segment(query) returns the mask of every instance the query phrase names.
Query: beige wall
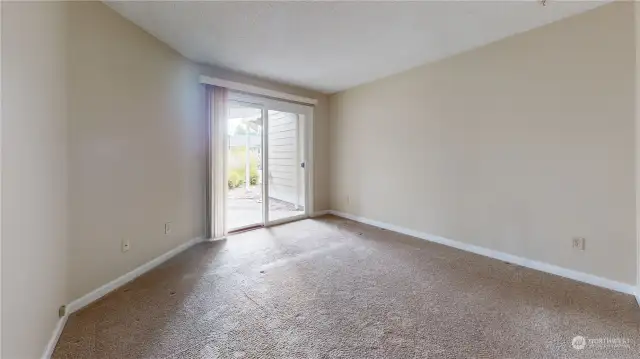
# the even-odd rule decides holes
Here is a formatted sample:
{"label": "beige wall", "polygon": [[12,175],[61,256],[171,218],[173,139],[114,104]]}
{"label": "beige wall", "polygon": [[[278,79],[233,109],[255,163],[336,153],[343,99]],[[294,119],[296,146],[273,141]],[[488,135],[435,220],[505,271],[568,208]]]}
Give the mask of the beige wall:
{"label": "beige wall", "polygon": [[[192,64],[165,45],[101,3],[72,3],[69,28],[70,54],[70,217],[71,245],[70,249],[69,300],[75,299],[191,239],[204,235],[205,181],[205,137],[204,92],[198,76],[204,74],[306,96],[319,97],[320,102],[316,117],[316,154],[319,171],[316,201],[319,209],[328,209],[328,150],[323,146],[328,136],[327,103],[326,96],[264,81],[217,68]],[[131,249],[125,253],[120,252],[122,238],[131,241]],[[164,235],[164,222],[173,222],[171,235]]]}
{"label": "beige wall", "polygon": [[[636,282],[636,261],[634,157],[634,78],[635,66],[634,15],[629,3],[617,3],[438,62],[331,96],[331,189],[333,209],[632,284]],[[587,250],[582,252],[570,248],[573,236],[587,237]]]}
{"label": "beige wall", "polygon": [[[70,4],[69,37],[69,50],[70,229],[71,236],[69,281],[70,285],[69,301],[77,298],[188,240],[204,235],[204,188],[205,170],[203,98],[198,81],[198,69],[154,38],[98,1]],[[129,252],[121,253],[121,242],[125,238],[131,245]],[[172,222],[172,234],[164,235],[164,222]]]}
{"label": "beige wall", "polygon": [[2,358],[40,358],[58,320],[58,307],[67,302],[67,198],[66,155],[65,26],[66,16],[64,3],[2,3],[2,235]]}
{"label": "beige wall", "polygon": [[636,236],[637,243],[636,245],[637,253],[637,281],[636,296],[640,305],[640,139],[640,77],[639,73],[640,69],[640,4],[634,1],[635,27],[635,48],[636,52],[635,91],[635,129],[636,149],[635,153],[636,167]]}

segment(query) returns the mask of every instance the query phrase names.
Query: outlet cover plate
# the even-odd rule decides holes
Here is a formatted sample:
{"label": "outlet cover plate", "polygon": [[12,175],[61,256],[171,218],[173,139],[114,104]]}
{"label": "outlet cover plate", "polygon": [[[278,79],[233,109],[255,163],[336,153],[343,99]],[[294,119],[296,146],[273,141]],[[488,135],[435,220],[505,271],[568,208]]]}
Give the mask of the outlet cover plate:
{"label": "outlet cover plate", "polygon": [[586,239],[583,237],[574,237],[572,240],[572,246],[575,250],[576,249],[584,251],[585,249],[585,245]]}
{"label": "outlet cover plate", "polygon": [[123,238],[121,245],[121,250],[123,253],[128,251],[130,248],[130,242],[128,240],[124,240]]}

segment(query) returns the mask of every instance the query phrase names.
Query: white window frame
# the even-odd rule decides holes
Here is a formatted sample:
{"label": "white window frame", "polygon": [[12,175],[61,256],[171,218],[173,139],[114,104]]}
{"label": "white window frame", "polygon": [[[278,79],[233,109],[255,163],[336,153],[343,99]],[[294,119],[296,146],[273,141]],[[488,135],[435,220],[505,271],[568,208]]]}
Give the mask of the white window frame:
{"label": "white window frame", "polygon": [[[305,166],[305,208],[303,214],[277,220],[271,220],[269,217],[267,204],[263,208],[263,217],[265,226],[270,226],[284,223],[311,217],[314,212],[314,160],[313,149],[314,107],[312,106],[259,96],[231,90],[228,93],[228,101],[236,102],[258,107],[263,109],[263,146],[265,150],[263,152],[263,171],[268,170],[268,138],[266,129],[268,125],[268,110],[288,112],[303,115],[305,122],[304,160]],[[263,192],[265,196],[269,196],[268,180],[263,180]],[[269,202],[265,197],[264,202]]]}

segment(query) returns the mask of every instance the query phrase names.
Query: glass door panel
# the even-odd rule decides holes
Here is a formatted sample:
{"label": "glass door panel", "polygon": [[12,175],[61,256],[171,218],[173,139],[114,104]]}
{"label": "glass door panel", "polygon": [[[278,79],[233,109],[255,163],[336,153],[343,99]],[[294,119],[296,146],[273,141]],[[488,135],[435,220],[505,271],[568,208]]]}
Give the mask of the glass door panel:
{"label": "glass door panel", "polygon": [[226,226],[229,231],[243,229],[264,224],[263,212],[262,181],[262,132],[263,122],[262,115],[263,111],[261,108],[237,102],[229,102],[228,106],[227,127],[227,147],[226,176],[228,185],[226,203]]}
{"label": "glass door panel", "polygon": [[304,116],[296,113],[272,110],[268,110],[267,133],[267,167],[265,172],[267,184],[268,218],[269,222],[276,222],[294,218],[305,215],[306,196],[305,189],[306,180],[304,167],[305,163],[305,130]]}

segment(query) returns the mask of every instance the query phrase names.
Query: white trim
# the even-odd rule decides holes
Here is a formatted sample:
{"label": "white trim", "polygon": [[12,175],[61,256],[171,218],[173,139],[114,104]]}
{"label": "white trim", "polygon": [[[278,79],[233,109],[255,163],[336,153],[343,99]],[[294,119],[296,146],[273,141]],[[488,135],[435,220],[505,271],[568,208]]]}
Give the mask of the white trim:
{"label": "white trim", "polygon": [[[228,99],[230,102],[240,103],[244,106],[248,106],[263,109],[262,165],[263,169],[263,194],[269,194],[269,188],[267,172],[269,168],[269,160],[268,156],[269,138],[268,134],[269,120],[269,116],[268,112],[271,110],[291,113],[304,116],[305,128],[305,137],[303,142],[305,159],[305,203],[304,216],[290,218],[294,220],[310,217],[314,210],[315,189],[314,178],[315,172],[314,149],[314,128],[315,124],[314,113],[314,108],[309,106],[287,102],[275,99],[260,97],[244,93],[234,92],[230,92]],[[268,197],[263,198],[263,223],[265,227],[272,225],[285,223],[289,220],[282,220],[272,221],[269,219],[268,206]]]}
{"label": "white trim", "polygon": [[[3,126],[2,105],[2,99],[4,98],[2,95],[2,86],[0,85],[0,199],[0,203],[2,203],[2,169],[3,168],[2,163],[2,130]],[[2,24],[1,26],[2,18],[2,5],[0,2],[0,68],[2,68]],[[2,274],[1,276],[2,268],[1,262],[2,256],[2,247],[0,244],[0,288],[2,288]],[[2,243],[2,207],[0,204],[0,243]],[[4,337],[2,334],[2,326],[0,323],[0,356],[2,356],[2,338]],[[5,308],[2,304],[2,295],[0,295],[0,308]],[[2,71],[0,70],[0,84],[2,83]],[[1,309],[0,311],[0,318],[1,316]],[[5,32],[6,35],[6,29]]]}
{"label": "white trim", "polygon": [[[264,148],[266,148],[265,142],[267,118],[268,113],[263,104],[252,102],[248,98],[239,97],[233,93],[229,93],[227,100],[227,110],[233,107],[242,107],[260,110],[262,121],[263,121],[261,133],[261,163],[265,164],[265,153]],[[228,187],[225,180],[224,182],[224,190],[223,199],[224,203],[222,206],[225,219],[224,227],[225,225],[224,233],[244,231],[246,229],[260,227],[264,226],[267,208],[265,206],[266,204],[263,198],[261,209],[262,218],[257,222],[244,225],[232,228],[228,227],[227,220],[228,215],[227,211]],[[224,155],[224,168],[222,172],[226,176],[228,168],[229,144],[229,137],[224,135],[224,143],[223,147]],[[266,184],[264,173],[264,165],[261,171],[262,171],[262,193],[267,193],[264,187]],[[223,119],[228,123],[228,118]],[[226,129],[223,133],[227,133]]]}
{"label": "white trim", "polygon": [[67,307],[66,315],[59,320],[47,345],[43,354],[42,359],[50,359],[56,346],[70,314],[74,313],[109,293],[130,282],[145,273],[153,269],[168,260],[196,244],[204,241],[204,238],[194,238],[163,254],[108,283],[85,295],[73,301]]}
{"label": "white trim", "polygon": [[269,208],[270,204],[269,197],[269,156],[269,142],[270,138],[268,133],[270,120],[269,117],[269,109],[262,103],[262,117],[263,121],[262,125],[261,162],[261,171],[262,191],[261,195],[262,205],[262,225],[265,226],[269,223]]}
{"label": "white trim", "polygon": [[[260,228],[264,227],[263,221],[252,224],[245,225],[235,228],[229,228],[226,233],[229,234],[233,234],[239,232],[245,231],[249,229]],[[219,237],[215,239],[225,238],[223,237]]]}
{"label": "white trim", "polygon": [[508,262],[532,269],[552,274],[619,292],[633,295],[636,294],[634,286],[629,284],[620,282],[573,270],[525,258],[490,249],[445,238],[398,226],[337,211],[331,210],[330,213],[337,216],[392,231],[459,249],[499,260]]}
{"label": "white trim", "polygon": [[314,146],[315,140],[315,111],[313,110],[305,114],[305,144],[304,142],[305,150],[305,167],[304,171],[306,188],[305,189],[305,213],[309,215],[315,212],[315,150]]}
{"label": "white trim", "polygon": [[145,273],[153,269],[168,260],[196,244],[202,242],[203,238],[198,237],[190,240],[167,252],[125,274],[83,296],[71,302],[66,308],[69,315],[99,299],[109,293],[130,282]]}
{"label": "white trim", "polygon": [[332,211],[328,210],[322,210],[320,211],[316,211],[311,214],[311,216],[312,218],[327,215],[332,213]]}
{"label": "white trim", "polygon": [[42,359],[50,359],[61,335],[66,323],[68,318],[68,314],[60,318],[54,329],[52,336],[49,341],[42,356]]}
{"label": "white trim", "polygon": [[200,78],[200,83],[205,84],[222,87],[232,90],[237,91],[280,99],[313,105],[318,103],[317,99],[310,98],[282,92],[251,85],[235,82],[217,78],[201,75]]}
{"label": "white trim", "polygon": [[309,218],[309,217],[310,216],[305,213],[301,214],[292,216],[269,221],[269,223],[264,227],[269,227],[283,224],[301,220]]}

